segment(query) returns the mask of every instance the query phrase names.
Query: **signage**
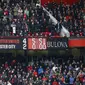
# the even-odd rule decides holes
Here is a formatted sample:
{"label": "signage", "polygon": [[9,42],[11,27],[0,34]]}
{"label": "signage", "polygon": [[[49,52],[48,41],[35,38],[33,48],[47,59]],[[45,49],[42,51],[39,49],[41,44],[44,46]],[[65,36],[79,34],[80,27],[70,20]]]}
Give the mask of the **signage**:
{"label": "signage", "polygon": [[33,50],[46,50],[47,48],[47,44],[46,46],[47,41],[46,38],[28,38],[28,49]]}
{"label": "signage", "polygon": [[26,50],[27,48],[27,43],[26,38],[1,38],[0,41],[0,49],[3,49],[1,50],[6,49],[10,49],[8,50],[12,49],[10,50],[15,49],[21,49]]}
{"label": "signage", "polygon": [[69,43],[68,41],[69,47],[85,47],[85,38],[75,38],[77,39],[73,38],[75,39],[69,39]]}
{"label": "signage", "polygon": [[48,38],[47,43],[47,47],[48,51],[50,49],[58,49],[61,48],[59,49],[64,48],[68,48],[68,38]]}
{"label": "signage", "polygon": [[29,38],[27,37],[28,38],[24,37],[23,38],[21,37],[6,37],[8,38],[4,37],[2,38],[0,38],[0,50],[49,50],[64,49],[68,48],[81,47],[85,47],[85,38],[73,38],[67,39],[69,38],[65,38],[57,37],[59,38],[53,37],[46,38],[44,37],[32,37],[34,38],[30,37]]}

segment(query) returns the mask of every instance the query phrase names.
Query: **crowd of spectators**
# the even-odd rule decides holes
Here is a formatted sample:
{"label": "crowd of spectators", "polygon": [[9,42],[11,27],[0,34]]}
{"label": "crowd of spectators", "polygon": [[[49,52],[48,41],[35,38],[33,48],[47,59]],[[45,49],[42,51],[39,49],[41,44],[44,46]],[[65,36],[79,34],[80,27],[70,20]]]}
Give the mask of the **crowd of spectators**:
{"label": "crowd of spectators", "polygon": [[49,25],[50,30],[51,29],[50,25],[51,25],[49,22],[49,18],[43,10],[42,7],[36,6],[37,5],[33,3],[31,4],[27,3],[27,0],[6,0],[4,3],[4,0],[1,0],[0,5],[0,36],[23,36],[40,35],[45,34],[42,32],[45,32]]}
{"label": "crowd of spectators", "polygon": [[25,63],[21,63],[16,61],[17,60],[13,60],[11,63],[7,62],[1,64],[0,67],[0,85],[85,85],[85,68],[83,63],[80,59],[80,61],[73,60],[73,61],[68,60],[67,62],[62,61],[64,62],[60,64],[53,60],[48,60],[49,59],[45,60],[42,60],[31,62],[26,66]]}
{"label": "crowd of spectators", "polygon": [[76,36],[77,37],[81,36],[85,36],[85,18],[84,20],[85,14],[85,0],[79,0],[81,1],[72,5],[64,4],[62,3],[59,5],[55,3],[49,3],[48,1],[48,4],[45,4],[46,9],[57,19],[60,23],[61,24],[69,30],[71,36]]}
{"label": "crowd of spectators", "polygon": [[36,4],[32,3],[28,3],[26,2],[30,0],[1,0],[0,5],[0,36],[33,36],[37,35],[42,36],[42,35],[44,36],[48,35],[46,36],[52,36],[59,35],[61,26],[61,24],[65,26],[69,31],[71,36],[85,36],[85,23],[83,17],[85,16],[84,13],[84,9],[85,5],[84,7],[85,1],[83,0],[83,1],[76,4],[71,5],[73,6],[67,5],[65,5],[61,3],[62,4],[58,5],[55,3],[51,3],[45,4],[45,8],[60,22],[60,24],[55,26],[51,23],[49,16],[43,11],[42,7],[36,6]]}

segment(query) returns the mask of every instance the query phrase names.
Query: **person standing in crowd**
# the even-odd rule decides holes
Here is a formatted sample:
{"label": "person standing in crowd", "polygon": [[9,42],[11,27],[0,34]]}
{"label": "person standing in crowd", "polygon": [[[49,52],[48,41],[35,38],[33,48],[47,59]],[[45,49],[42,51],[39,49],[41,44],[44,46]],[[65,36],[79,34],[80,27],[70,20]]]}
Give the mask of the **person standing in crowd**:
{"label": "person standing in crowd", "polygon": [[13,85],[8,81],[7,81],[7,85]]}
{"label": "person standing in crowd", "polygon": [[15,37],[16,35],[16,29],[17,31],[15,22],[12,22],[11,26],[12,28],[12,32]]}
{"label": "person standing in crowd", "polygon": [[38,74],[39,76],[43,76],[44,71],[42,67],[40,66],[38,69]]}
{"label": "person standing in crowd", "polygon": [[65,78],[65,83],[63,84],[68,85],[69,85],[69,76],[67,74]]}
{"label": "person standing in crowd", "polygon": [[52,83],[52,85],[59,85],[59,84],[55,79]]}
{"label": "person standing in crowd", "polygon": [[79,80],[79,78],[76,78],[75,84],[73,85],[82,85]]}
{"label": "person standing in crowd", "polygon": [[71,75],[70,74],[69,83],[70,85],[74,85],[74,80],[75,80],[73,76]]}
{"label": "person standing in crowd", "polygon": [[83,85],[85,85],[85,75],[83,78]]}

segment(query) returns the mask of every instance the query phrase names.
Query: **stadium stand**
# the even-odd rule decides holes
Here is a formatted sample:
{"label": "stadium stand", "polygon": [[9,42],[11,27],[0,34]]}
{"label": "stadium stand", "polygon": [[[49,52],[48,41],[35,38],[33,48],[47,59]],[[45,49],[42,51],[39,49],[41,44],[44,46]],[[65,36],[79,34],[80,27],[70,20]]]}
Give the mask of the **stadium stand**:
{"label": "stadium stand", "polygon": [[31,35],[36,34],[40,34],[41,32],[45,32],[47,27],[48,28],[49,28],[50,31],[52,26],[49,22],[49,17],[47,16],[46,15],[42,9],[41,7],[36,7],[36,5],[32,6],[30,5],[32,4],[28,4],[24,1],[25,2],[20,1],[20,3],[18,2],[12,1],[10,4],[6,2],[0,2],[1,3],[0,10],[0,31],[1,29],[0,33],[1,31],[0,35],[3,36],[28,36],[30,33],[30,35],[33,34]]}
{"label": "stadium stand", "polygon": [[5,61],[5,63],[0,62],[0,85],[41,85],[39,84],[44,85],[85,85],[85,70],[83,62],[81,60],[79,61],[73,60],[69,60],[66,62],[62,61],[64,62],[61,64],[57,63],[55,58],[53,61],[53,59],[49,60],[47,59],[45,60],[33,61],[28,64],[28,66],[25,65],[25,63],[16,61],[17,60],[10,61],[12,62]]}
{"label": "stadium stand", "polygon": [[[64,40],[65,38],[58,40],[58,38],[53,38],[50,36],[59,36],[61,29],[61,25],[62,25],[69,30],[70,34],[71,37],[85,37],[85,15],[84,11],[85,5],[85,1],[83,0],[77,3],[72,5],[68,5],[52,3],[44,4],[45,9],[49,11],[59,22],[58,24],[54,25],[51,20],[49,16],[47,14],[39,4],[37,4],[29,3],[30,0],[1,0],[0,3],[0,34],[1,40],[0,44],[1,48],[0,53],[0,85],[85,85],[85,48],[84,50],[85,44],[85,39],[81,39],[79,43],[79,38],[77,39],[75,43],[74,42],[70,45],[74,43],[73,47],[67,45],[68,43],[68,39]],[[42,49],[44,42],[44,44],[46,48],[47,39],[42,37],[41,39],[39,38],[34,38],[34,45],[32,42],[32,38],[36,36],[49,36],[50,39],[48,39],[53,49],[47,48]],[[16,49],[12,50],[11,49],[12,43]],[[77,47],[74,46],[75,45],[78,40],[78,42]],[[55,45],[56,46],[52,46],[52,42],[50,41],[53,41],[53,45]],[[33,36],[30,38],[25,36]],[[13,39],[9,38],[11,35]],[[33,48],[29,46],[34,46],[34,48]],[[69,55],[71,55],[71,58],[69,58]],[[1,37],[1,36],[5,36],[6,37]],[[75,48],[78,48],[79,49],[75,49]],[[17,38],[18,35],[18,40]],[[54,41],[52,40],[55,39]],[[57,46],[56,44],[57,41]],[[61,47],[66,47],[64,48]]]}
{"label": "stadium stand", "polygon": [[76,36],[77,37],[81,36],[85,36],[85,31],[84,33],[85,27],[85,22],[84,18],[85,14],[85,3],[84,5],[85,1],[83,0],[79,0],[81,1],[72,5],[66,5],[62,3],[61,4],[57,4],[53,2],[54,3],[49,3],[46,5],[47,4],[44,5],[49,12],[50,10],[50,13],[54,16],[55,16],[56,19],[64,26],[69,30],[71,36]]}
{"label": "stadium stand", "polygon": [[61,3],[60,5],[59,5],[55,3],[51,3],[45,4],[45,8],[61,23],[58,25],[54,26],[50,20],[49,16],[43,11],[42,7],[37,6],[34,4],[29,4],[24,0],[19,0],[21,1],[17,0],[18,1],[14,0],[13,1],[9,0],[5,1],[6,0],[2,0],[0,3],[0,36],[33,36],[38,35],[43,36],[41,35],[46,36],[56,36],[56,35],[58,36],[61,30],[60,31],[61,25],[61,24],[66,27],[69,31],[71,36],[80,37],[85,36],[85,23],[84,16],[85,18],[84,8],[85,6],[84,5],[85,1],[74,4],[70,6],[71,5],[65,5]]}

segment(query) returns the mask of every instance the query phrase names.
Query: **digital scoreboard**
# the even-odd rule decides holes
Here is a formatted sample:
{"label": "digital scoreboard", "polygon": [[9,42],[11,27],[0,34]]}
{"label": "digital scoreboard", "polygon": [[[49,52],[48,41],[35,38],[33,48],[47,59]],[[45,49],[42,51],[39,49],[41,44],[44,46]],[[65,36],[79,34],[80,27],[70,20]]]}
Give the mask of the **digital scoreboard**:
{"label": "digital scoreboard", "polygon": [[27,50],[51,50],[55,49],[56,50],[57,49],[68,48],[68,38],[52,38],[38,37],[32,37],[34,38],[30,37],[25,37],[27,38],[24,37],[22,38],[0,38],[0,50],[3,49],[1,50],[5,49],[3,50],[8,49],[12,49]]}
{"label": "digital scoreboard", "polygon": [[33,50],[46,50],[47,48],[47,42],[46,38],[28,38],[28,49]]}
{"label": "digital scoreboard", "polygon": [[48,50],[55,49],[59,49],[62,48],[60,49],[64,48],[68,48],[68,39],[66,38],[47,38],[49,39],[45,38],[28,38],[28,49],[31,50]]}

